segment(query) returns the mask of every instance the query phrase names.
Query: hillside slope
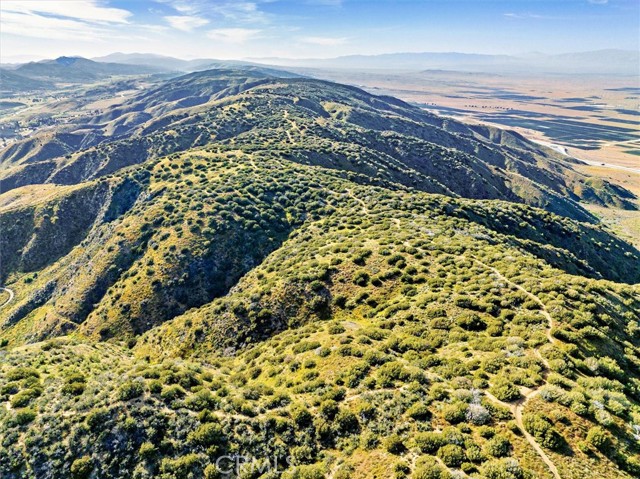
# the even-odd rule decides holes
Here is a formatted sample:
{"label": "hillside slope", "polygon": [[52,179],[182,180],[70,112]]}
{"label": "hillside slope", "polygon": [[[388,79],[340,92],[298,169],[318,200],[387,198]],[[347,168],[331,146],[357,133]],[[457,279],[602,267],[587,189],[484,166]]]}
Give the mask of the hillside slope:
{"label": "hillside slope", "polygon": [[[149,162],[120,175],[51,193],[49,200],[4,204],[3,226],[39,224],[37,231],[10,236],[27,256],[4,273],[17,297],[7,307],[2,336],[13,344],[74,332],[76,339],[63,338],[11,349],[4,354],[0,385],[6,407],[2,408],[0,469],[6,477],[68,477],[82,471],[104,477],[216,477],[215,460],[235,453],[278,462],[286,477],[447,477],[462,470],[474,477],[635,477],[640,465],[633,425],[640,421],[639,298],[638,288],[595,278],[619,270],[638,276],[638,252],[600,230],[535,209],[506,202],[456,199],[390,185],[367,185],[368,179],[254,153],[194,151]],[[87,205],[88,227],[52,245],[52,263],[25,274],[29,252],[50,247],[38,237],[58,238],[76,201]],[[86,342],[89,336],[109,343]]]}
{"label": "hillside slope", "polygon": [[276,78],[261,69],[204,71],[174,79],[141,93],[128,104],[80,118],[62,131],[14,143],[0,153],[0,186],[4,191],[28,184],[46,182],[72,184],[110,174],[121,168],[156,157],[212,143],[231,146],[250,151],[262,148],[282,151],[299,163],[352,171],[427,191],[481,199],[502,199],[534,205],[562,215],[585,221],[594,221],[593,217],[576,202],[580,200],[632,208],[631,193],[606,182],[596,182],[572,169],[570,163],[517,135],[490,128],[471,127],[452,120],[440,118],[392,98],[375,97],[356,88],[303,78]]}
{"label": "hillside slope", "polygon": [[[2,238],[0,277],[9,285],[21,278],[15,302],[4,310],[5,325],[21,331],[21,338],[33,340],[67,332],[81,324],[97,338],[135,336],[170,318],[225,294],[243,275],[263,262],[265,257],[283,244],[290,234],[313,219],[329,221],[358,214],[352,210],[355,200],[381,202],[394,190],[406,189],[393,183],[377,182],[388,188],[369,190],[369,177],[294,164],[276,152],[258,151],[250,154],[234,150],[219,153],[204,149],[153,161],[124,173],[62,190],[44,203],[16,205],[9,202],[0,211]],[[471,221],[487,230],[481,234],[500,233],[492,242],[511,243],[571,273],[632,283],[640,281],[640,263],[636,249],[600,228],[566,220],[540,210],[532,210],[510,203],[473,202],[441,196],[425,196],[414,189],[405,194],[393,193],[399,208],[410,208],[418,214],[453,218],[453,226]],[[33,325],[27,334],[24,319]]]}
{"label": "hillside slope", "polygon": [[20,66],[13,71],[17,74],[34,80],[53,81],[68,83],[80,83],[98,80],[114,76],[127,75],[137,75],[157,73],[166,70],[144,65],[132,65],[113,63],[102,63],[79,57],[63,57],[54,59],[27,63]]}
{"label": "hillside slope", "polygon": [[[529,479],[631,478],[640,476],[640,252],[591,219],[575,200],[564,197],[572,183],[588,179],[514,134],[442,120],[390,98],[373,97],[353,88],[305,79],[278,79],[244,73],[215,78],[206,71],[142,93],[106,120],[96,118],[96,129],[147,108],[150,117],[129,128],[132,138],[119,137],[61,159],[25,158],[24,151],[5,158],[4,171],[28,181],[0,194],[0,477],[11,479],[125,479],[258,478],[311,479],[426,478]],[[602,187],[595,201],[624,201],[624,194]],[[29,177],[44,165],[51,170],[39,178]]]}

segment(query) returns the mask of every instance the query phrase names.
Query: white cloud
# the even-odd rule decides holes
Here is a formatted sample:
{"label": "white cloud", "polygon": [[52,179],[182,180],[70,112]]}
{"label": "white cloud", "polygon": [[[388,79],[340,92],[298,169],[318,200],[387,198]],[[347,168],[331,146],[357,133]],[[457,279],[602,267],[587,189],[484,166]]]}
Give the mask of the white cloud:
{"label": "white cloud", "polygon": [[104,7],[100,6],[96,0],[45,0],[27,1],[3,0],[0,5],[4,21],[4,13],[10,13],[19,14],[32,17],[46,17],[51,15],[94,23],[127,23],[132,13],[124,9]]}
{"label": "white cloud", "polygon": [[207,19],[195,16],[185,15],[178,16],[165,16],[164,19],[174,28],[183,31],[191,31],[199,27],[201,27],[209,23]]}
{"label": "white cloud", "polygon": [[48,39],[62,39],[71,40],[85,38],[93,38],[97,37],[100,30],[82,22],[66,19],[47,17],[36,15],[28,15],[2,11],[2,33],[7,34]]}
{"label": "white cloud", "polygon": [[308,37],[304,37],[300,39],[303,43],[313,44],[315,45],[326,46],[333,46],[342,45],[348,42],[348,38],[344,37],[331,37],[313,36]]}
{"label": "white cloud", "polygon": [[160,0],[160,2],[170,5],[173,9],[182,14],[193,14],[198,13],[199,8],[197,2],[193,1],[183,0]]}
{"label": "white cloud", "polygon": [[85,0],[25,1],[3,0],[0,4],[0,11],[2,19],[2,33],[28,37],[42,38],[56,40],[78,40],[82,41],[97,40],[109,36],[108,27],[128,25],[131,12],[122,9],[101,7],[96,0]]}
{"label": "white cloud", "polygon": [[258,4],[254,2],[238,1],[229,1],[227,2],[219,2],[209,7],[209,10],[215,15],[222,16],[225,20],[240,23],[268,23],[268,17],[264,12],[259,9]]}
{"label": "white cloud", "polygon": [[550,16],[531,13],[504,13],[503,15],[508,18],[515,19],[526,19],[549,20],[558,20],[562,18],[556,17]]}
{"label": "white cloud", "polygon": [[214,40],[226,43],[242,44],[254,39],[260,35],[261,31],[257,29],[237,28],[222,28],[212,30],[207,33],[207,37]]}
{"label": "white cloud", "polygon": [[246,0],[157,0],[169,6],[182,15],[189,15],[210,18],[215,18],[240,24],[255,23],[268,23],[270,17],[259,8],[259,3],[265,3],[272,0],[244,1]]}

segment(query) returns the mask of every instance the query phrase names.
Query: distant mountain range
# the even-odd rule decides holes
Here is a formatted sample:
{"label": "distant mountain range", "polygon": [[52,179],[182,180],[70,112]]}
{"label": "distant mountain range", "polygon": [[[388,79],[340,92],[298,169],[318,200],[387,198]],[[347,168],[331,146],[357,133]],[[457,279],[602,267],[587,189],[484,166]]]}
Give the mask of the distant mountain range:
{"label": "distant mountain range", "polygon": [[8,65],[0,68],[0,92],[11,93],[38,90],[51,87],[53,83],[87,83],[117,76],[200,71],[217,68],[273,67],[275,72],[280,67],[329,68],[360,70],[398,70],[415,71],[439,69],[457,71],[504,73],[598,74],[611,75],[637,75],[640,71],[640,52],[621,50],[602,50],[598,51],[551,55],[536,53],[520,56],[433,52],[413,53],[397,53],[374,55],[353,55],[324,59],[255,58],[250,61],[207,59],[184,60],[178,58],[146,53],[116,53],[91,59],[79,57],[65,56],[50,60]]}
{"label": "distant mountain range", "polygon": [[224,68],[250,69],[258,67],[262,73],[286,77],[295,77],[299,75],[276,69],[270,69],[260,64],[238,61],[230,61],[210,59],[193,60],[189,61],[152,54],[131,54],[115,53],[104,57],[89,59],[80,57],[64,56],[55,59],[21,64],[6,65],[0,69],[0,91],[8,94],[49,89],[58,84],[88,83],[108,79],[113,77],[179,73]]}
{"label": "distant mountain range", "polygon": [[291,59],[275,57],[263,58],[253,58],[248,61],[234,61],[210,59],[183,60],[171,57],[152,54],[133,53],[129,54],[117,53],[92,59],[99,62],[114,62],[124,64],[146,65],[165,69],[189,72],[216,67],[230,67],[257,64],[275,66],[325,68],[368,69],[383,70],[388,69],[417,71],[427,69],[443,69],[459,71],[561,73],[569,74],[580,73],[635,75],[640,72],[640,52],[610,49],[604,50],[550,55],[536,52],[523,55],[499,55],[444,52],[395,53],[375,55],[353,55],[322,59]]}
{"label": "distant mountain range", "polygon": [[540,53],[518,56],[456,53],[458,52],[444,53],[427,52],[419,53],[395,53],[375,55],[353,55],[324,59],[300,59],[266,58],[253,60],[274,65],[322,68],[418,70],[431,69],[443,69],[461,71],[562,73],[569,74],[579,73],[637,75],[640,71],[640,51],[606,50],[549,55]]}
{"label": "distant mountain range", "polygon": [[50,88],[57,83],[84,83],[103,80],[116,76],[131,76],[155,74],[166,71],[166,69],[145,65],[138,65],[102,62],[97,62],[80,57],[73,57],[63,56],[55,59],[31,62],[9,68],[0,69],[0,78],[1,90],[5,92],[16,92],[38,90]]}
{"label": "distant mountain range", "polygon": [[255,64],[250,62],[230,60],[204,59],[185,60],[172,57],[154,54],[134,53],[129,54],[117,52],[106,56],[91,58],[96,62],[110,62],[129,65],[144,65],[164,70],[186,72],[205,70],[215,67],[231,67]]}

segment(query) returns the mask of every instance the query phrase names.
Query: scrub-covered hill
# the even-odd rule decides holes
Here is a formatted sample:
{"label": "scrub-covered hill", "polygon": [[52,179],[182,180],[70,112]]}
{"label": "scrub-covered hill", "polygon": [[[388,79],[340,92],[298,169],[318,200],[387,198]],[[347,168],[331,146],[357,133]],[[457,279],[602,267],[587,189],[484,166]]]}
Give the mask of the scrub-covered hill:
{"label": "scrub-covered hill", "polygon": [[[208,73],[173,80],[189,84],[197,77],[204,96],[226,92],[197,106],[152,115],[133,135],[73,154],[55,167],[73,173],[73,181],[29,181],[0,195],[0,442],[0,476],[10,478],[334,478],[628,478],[640,476],[640,290],[640,252],[586,215],[578,203],[566,197],[568,185],[581,178],[514,135],[452,123],[427,115],[394,99],[373,97],[354,88],[301,79],[226,77],[214,86]],[[545,209],[533,207],[535,195],[519,196],[524,190],[545,196]],[[166,106],[169,90],[143,93]],[[76,169],[93,150],[96,160]],[[13,171],[26,168],[16,156]]]}
{"label": "scrub-covered hill", "polygon": [[73,184],[113,173],[121,168],[153,158],[213,143],[236,147],[245,151],[265,150],[282,152],[295,162],[355,172],[413,187],[419,190],[480,199],[502,199],[538,206],[561,215],[592,222],[593,217],[576,203],[580,200],[629,207],[630,193],[614,185],[580,174],[554,153],[515,134],[484,127],[472,127],[450,119],[443,119],[389,97],[376,97],[356,88],[307,78],[277,78],[259,69],[248,70],[213,70],[186,75],[141,92],[128,103],[83,115],[59,128],[10,145],[0,153],[0,184],[3,191],[33,183]]}

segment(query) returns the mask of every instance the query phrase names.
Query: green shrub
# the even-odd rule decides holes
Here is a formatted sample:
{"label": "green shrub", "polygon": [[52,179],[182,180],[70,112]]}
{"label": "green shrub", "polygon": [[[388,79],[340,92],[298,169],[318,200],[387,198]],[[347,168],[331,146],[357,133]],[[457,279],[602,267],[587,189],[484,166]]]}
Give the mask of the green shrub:
{"label": "green shrub", "polygon": [[372,450],[376,448],[379,444],[379,439],[377,435],[373,432],[369,430],[365,430],[360,436],[360,440],[359,443],[362,448],[366,450]]}
{"label": "green shrub", "polygon": [[88,456],[83,456],[72,463],[70,470],[71,474],[74,479],[84,479],[88,478],[91,473],[93,469],[92,459]]}
{"label": "green shrub", "polygon": [[413,419],[421,421],[429,420],[431,416],[431,412],[425,404],[419,403],[415,403],[406,412],[407,416]]}
{"label": "green shrub", "polygon": [[40,375],[36,369],[29,367],[16,367],[8,372],[6,375],[6,381],[17,381],[29,378],[40,378]]}
{"label": "green shrub", "polygon": [[91,431],[96,431],[101,430],[107,420],[108,420],[109,414],[107,410],[103,408],[100,408],[89,412],[86,417],[86,422]]}
{"label": "green shrub", "polygon": [[365,362],[359,362],[350,367],[343,375],[344,384],[348,387],[352,388],[357,387],[360,382],[364,379],[370,370],[370,366]]}
{"label": "green shrub", "polygon": [[186,395],[186,391],[180,385],[174,384],[167,386],[163,387],[161,393],[161,398],[167,402],[171,402],[175,400],[183,398]]}
{"label": "green shrub", "polygon": [[439,448],[437,452],[437,457],[442,460],[444,464],[450,467],[456,467],[460,466],[465,459],[465,455],[464,450],[460,446],[453,444],[448,444]]}
{"label": "green shrub", "polygon": [[401,437],[396,434],[390,434],[384,441],[384,446],[387,451],[392,454],[401,454],[406,449],[403,441]]}
{"label": "green shrub", "polygon": [[521,396],[520,392],[517,386],[508,379],[503,377],[498,377],[494,379],[493,384],[489,390],[490,393],[492,394],[498,399],[502,401],[513,401],[517,399]]}
{"label": "green shrub", "polygon": [[323,418],[330,420],[332,420],[338,412],[338,406],[335,400],[324,400],[320,405],[318,411]]}
{"label": "green shrub", "polygon": [[159,380],[153,380],[148,383],[148,388],[151,394],[160,394],[162,390],[163,386],[163,383]]}
{"label": "green shrub", "polygon": [[445,439],[441,433],[431,432],[422,432],[415,434],[414,439],[417,446],[422,452],[427,453],[434,453],[441,447],[445,444]]}
{"label": "green shrub", "polygon": [[440,465],[435,459],[431,457],[419,458],[417,462],[415,470],[410,479],[448,479],[450,476],[447,470]]}
{"label": "green shrub", "polygon": [[466,403],[456,402],[456,403],[445,405],[442,410],[443,418],[448,422],[452,424],[456,424],[461,422],[465,420],[468,407]]}
{"label": "green shrub", "polygon": [[468,312],[464,312],[456,318],[456,324],[462,328],[468,331],[482,331],[486,329],[487,325],[485,321],[477,314]]}
{"label": "green shrub", "polygon": [[356,433],[359,429],[359,422],[355,414],[350,411],[345,409],[341,409],[335,417],[334,421],[337,431],[341,434],[349,434]]}
{"label": "green shrub", "polygon": [[377,373],[377,381],[379,386],[384,388],[393,386],[396,380],[404,381],[409,378],[409,374],[400,362],[389,362],[380,367]]}
{"label": "green shrub", "polygon": [[368,284],[370,277],[367,271],[363,270],[362,270],[355,272],[353,281],[356,285],[364,287]]}
{"label": "green shrub", "polygon": [[305,427],[311,424],[313,420],[312,414],[304,406],[296,405],[291,408],[290,412],[292,418],[297,425],[301,427]]}
{"label": "green shrub", "polygon": [[207,422],[209,423],[202,424],[188,435],[188,439],[191,443],[206,447],[218,444],[223,440],[222,427],[217,422]]}
{"label": "green shrub", "polygon": [[214,464],[210,464],[205,467],[204,472],[204,479],[222,479],[222,473],[220,472],[218,467]]}
{"label": "green shrub", "polygon": [[192,453],[175,459],[165,458],[162,460],[160,468],[161,472],[169,474],[173,474],[176,479],[188,479],[191,477],[198,477],[200,474],[202,458],[197,454]]}
{"label": "green shrub", "polygon": [[486,462],[480,470],[481,477],[488,479],[524,479],[525,477],[524,471],[518,462],[518,461],[512,458],[505,458],[501,459],[496,459]]}
{"label": "green shrub", "polygon": [[83,382],[76,381],[74,382],[69,382],[64,384],[61,390],[63,394],[71,396],[76,396],[81,395],[84,391],[87,383]]}
{"label": "green shrub", "polygon": [[376,416],[377,412],[375,406],[368,402],[364,401],[358,401],[355,406],[355,410],[356,414],[360,419],[362,421],[367,421],[372,419]]}
{"label": "green shrub", "polygon": [[148,460],[154,457],[156,453],[156,449],[153,443],[147,441],[147,442],[142,443],[139,449],[138,453],[141,458],[145,460]]}
{"label": "green shrub", "polygon": [[323,479],[326,477],[324,469],[321,465],[301,465],[289,469],[282,474],[281,479]]}
{"label": "green shrub", "polygon": [[185,406],[190,409],[196,411],[201,411],[205,409],[211,409],[217,406],[218,402],[217,398],[213,396],[209,390],[203,389],[193,394],[186,398],[185,402]]}
{"label": "green shrub", "polygon": [[41,395],[42,391],[40,388],[29,388],[31,389],[26,389],[16,394],[11,398],[10,403],[13,408],[19,408],[27,406],[32,400]]}
{"label": "green shrub", "polygon": [[501,435],[496,435],[487,442],[484,448],[484,453],[491,456],[496,457],[503,457],[509,454],[511,446],[510,442],[505,436]]}
{"label": "green shrub", "polygon": [[297,344],[293,347],[293,351],[295,354],[299,354],[319,348],[321,346],[319,342],[315,341],[301,341],[301,342]]}
{"label": "green shrub", "polygon": [[536,438],[536,439],[541,445],[550,449],[558,449],[562,443],[562,438],[553,427],[550,421],[544,416],[540,414],[525,414],[523,417],[523,423],[526,430]]}
{"label": "green shrub", "polygon": [[407,474],[411,472],[411,468],[407,462],[403,461],[399,461],[394,465],[393,469],[396,474],[396,477],[406,477]]}
{"label": "green shrub", "polygon": [[9,382],[5,384],[0,388],[0,395],[7,396],[7,395],[11,395],[17,393],[20,389],[20,384],[17,382]]}
{"label": "green shrub", "polygon": [[293,464],[299,465],[302,464],[308,464],[314,461],[316,454],[315,450],[310,446],[306,444],[291,448],[290,454]]}
{"label": "green shrub", "polygon": [[606,450],[610,444],[611,440],[609,435],[607,431],[603,428],[599,426],[595,426],[590,428],[587,434],[586,441],[591,445],[597,449],[601,451]]}
{"label": "green shrub", "polygon": [[122,401],[127,401],[136,398],[140,396],[144,393],[144,387],[142,381],[127,381],[122,384],[118,390],[117,394],[117,398]]}
{"label": "green shrub", "polygon": [[15,424],[20,425],[25,425],[31,422],[35,419],[37,415],[35,411],[31,409],[27,408],[17,409],[14,415],[14,420]]}
{"label": "green shrub", "polygon": [[328,326],[328,333],[332,335],[340,334],[345,332],[345,328],[342,324],[335,322],[337,323],[333,323]]}

